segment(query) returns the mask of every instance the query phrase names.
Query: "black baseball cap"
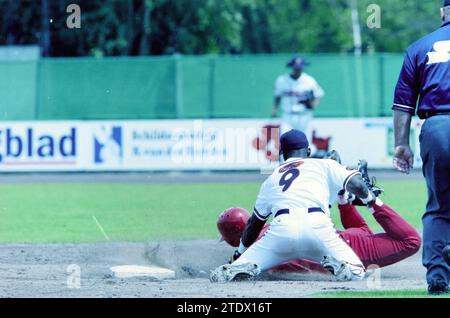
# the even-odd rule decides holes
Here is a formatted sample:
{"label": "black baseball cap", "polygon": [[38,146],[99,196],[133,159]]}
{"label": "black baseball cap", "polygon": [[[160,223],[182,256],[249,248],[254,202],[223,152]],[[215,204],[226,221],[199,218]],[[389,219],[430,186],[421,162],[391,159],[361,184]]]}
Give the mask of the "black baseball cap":
{"label": "black baseball cap", "polygon": [[309,143],[307,138],[305,134],[302,132],[298,130],[293,129],[283,134],[280,138],[280,153],[286,153],[290,151],[295,150],[301,149],[309,147]]}
{"label": "black baseball cap", "polygon": [[444,0],[443,3],[443,7],[450,6],[450,0]]}

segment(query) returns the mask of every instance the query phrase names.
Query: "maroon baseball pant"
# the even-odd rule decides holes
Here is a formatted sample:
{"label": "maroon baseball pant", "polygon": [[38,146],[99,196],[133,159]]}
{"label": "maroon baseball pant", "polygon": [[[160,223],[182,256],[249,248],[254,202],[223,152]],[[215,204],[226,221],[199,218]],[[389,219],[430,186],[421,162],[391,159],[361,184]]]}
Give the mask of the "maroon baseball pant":
{"label": "maroon baseball pant", "polygon": [[[355,252],[359,257],[365,266],[375,265],[382,267],[390,265],[400,261],[414,254],[419,250],[421,243],[421,238],[415,229],[390,207],[386,203],[380,206],[374,205],[374,211],[373,215],[384,230],[384,233],[374,234],[356,208],[350,204],[339,205],[340,216],[342,224],[345,230],[339,233],[342,238]],[[301,259],[282,264],[271,270],[275,271],[316,272],[327,272],[318,263]]]}

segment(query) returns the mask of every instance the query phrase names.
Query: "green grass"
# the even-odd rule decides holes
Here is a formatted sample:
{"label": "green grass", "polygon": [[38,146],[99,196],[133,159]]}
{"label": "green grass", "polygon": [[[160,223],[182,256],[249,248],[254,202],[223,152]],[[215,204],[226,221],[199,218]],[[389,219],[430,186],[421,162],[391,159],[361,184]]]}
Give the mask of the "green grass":
{"label": "green grass", "polygon": [[[35,243],[70,242],[74,243],[106,241],[94,220],[94,215],[112,241],[139,241],[164,238],[171,239],[202,239],[218,237],[216,222],[218,214],[225,209],[232,206],[240,206],[251,210],[260,185],[256,183],[206,184],[155,184],[151,185],[139,184],[0,184],[0,242],[28,242]],[[383,199],[395,208],[416,227],[420,229],[420,220],[426,201],[426,191],[424,183],[419,181],[401,182],[393,181],[380,184],[387,190]],[[365,213],[370,224],[379,230],[371,215]]]}
{"label": "green grass", "polygon": [[350,291],[328,292],[324,292],[313,296],[321,298],[450,298],[450,294],[439,296],[429,296],[424,289],[419,289],[417,290],[407,290],[385,291],[364,291],[360,292]]}

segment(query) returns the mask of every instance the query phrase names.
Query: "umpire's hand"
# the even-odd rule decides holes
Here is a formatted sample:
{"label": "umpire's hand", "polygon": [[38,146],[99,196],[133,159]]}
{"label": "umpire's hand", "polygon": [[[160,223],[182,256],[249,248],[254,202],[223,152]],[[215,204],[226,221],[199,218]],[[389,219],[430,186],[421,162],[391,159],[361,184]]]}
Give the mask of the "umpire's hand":
{"label": "umpire's hand", "polygon": [[414,159],[414,155],[410,147],[404,145],[400,145],[395,148],[395,152],[393,162],[394,167],[401,172],[408,174],[413,167]]}

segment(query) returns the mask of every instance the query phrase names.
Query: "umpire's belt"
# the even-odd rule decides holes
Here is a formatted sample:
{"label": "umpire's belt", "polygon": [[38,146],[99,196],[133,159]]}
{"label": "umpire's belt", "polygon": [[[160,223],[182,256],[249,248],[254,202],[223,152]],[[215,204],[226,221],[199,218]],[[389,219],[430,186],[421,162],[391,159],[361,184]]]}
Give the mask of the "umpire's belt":
{"label": "umpire's belt", "polygon": [[426,111],[423,115],[424,119],[426,119],[430,118],[434,116],[439,116],[450,115],[450,112],[446,112]]}
{"label": "umpire's belt", "polygon": [[[278,211],[277,211],[274,217],[276,218],[277,217],[284,214],[288,214],[290,213],[289,209],[282,209]],[[319,207],[311,207],[313,208],[308,208],[308,213],[320,212],[324,213],[324,211]]]}

